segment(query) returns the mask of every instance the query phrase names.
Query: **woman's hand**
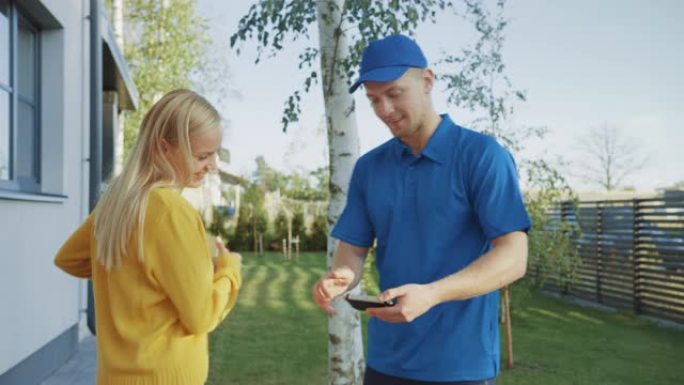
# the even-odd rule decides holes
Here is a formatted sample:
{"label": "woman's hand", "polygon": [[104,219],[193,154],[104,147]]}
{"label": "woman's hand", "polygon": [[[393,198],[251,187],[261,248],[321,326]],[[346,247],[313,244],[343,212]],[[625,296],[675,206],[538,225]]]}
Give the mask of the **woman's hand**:
{"label": "woman's hand", "polygon": [[223,243],[221,239],[217,237],[216,239],[215,237],[215,242],[217,253],[213,258],[214,270],[216,270],[218,259],[220,256],[224,254],[224,253],[229,254],[233,257],[235,257],[241,264],[242,262],[242,257],[241,255],[237,253],[231,252],[230,251],[227,246]]}

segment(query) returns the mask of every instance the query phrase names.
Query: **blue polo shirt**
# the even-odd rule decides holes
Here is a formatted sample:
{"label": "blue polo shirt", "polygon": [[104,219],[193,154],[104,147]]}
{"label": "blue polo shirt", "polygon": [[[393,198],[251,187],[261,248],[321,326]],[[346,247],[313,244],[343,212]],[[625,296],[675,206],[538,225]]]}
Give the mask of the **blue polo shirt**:
{"label": "blue polo shirt", "polygon": [[[381,291],[409,283],[423,284],[438,280],[462,269],[489,250],[493,239],[517,230],[526,230],[531,226],[519,188],[517,171],[512,156],[491,137],[455,125],[447,115],[442,115],[442,119],[420,156],[414,156],[409,148],[395,137],[364,155],[357,161],[350,182],[346,207],[332,232],[333,237],[354,245],[368,247],[377,239],[377,265]],[[499,367],[498,307],[499,294],[495,292],[467,300],[440,304],[409,323],[388,323],[375,318],[370,318],[368,330],[368,365],[377,371],[390,375],[422,381],[458,381],[487,379],[497,375]]]}

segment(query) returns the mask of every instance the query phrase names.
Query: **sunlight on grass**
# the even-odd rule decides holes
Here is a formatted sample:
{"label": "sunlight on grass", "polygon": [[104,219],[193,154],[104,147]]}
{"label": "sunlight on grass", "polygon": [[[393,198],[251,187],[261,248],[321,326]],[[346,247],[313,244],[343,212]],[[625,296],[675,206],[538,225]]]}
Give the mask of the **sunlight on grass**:
{"label": "sunlight on grass", "polygon": [[563,321],[566,319],[565,318],[554,312],[544,309],[537,308],[531,307],[532,308],[528,308],[528,311],[559,320]]}
{"label": "sunlight on grass", "polygon": [[266,279],[267,273],[267,268],[264,266],[245,266],[243,269],[243,273],[244,281],[238,297],[238,305],[241,307],[253,307],[257,305],[257,298],[258,290],[254,290],[255,287],[260,287]]}
{"label": "sunlight on grass", "polygon": [[266,300],[262,302],[265,306],[278,309],[283,309],[286,305],[283,294],[291,290],[286,283],[288,280],[288,274],[284,269],[273,266],[269,266],[267,277],[267,281],[265,293],[266,295]]}
{"label": "sunlight on grass", "polygon": [[295,305],[301,310],[306,311],[314,310],[317,308],[312,301],[311,288],[309,285],[309,273],[301,267],[297,266],[292,269],[294,276],[293,282],[290,288],[294,298]]}
{"label": "sunlight on grass", "polygon": [[[513,370],[503,370],[497,381],[497,385],[555,385],[596,384],[605,385],[680,384],[684,374],[681,358],[684,354],[684,332],[659,328],[643,320],[623,312],[606,313],[593,308],[585,308],[538,293],[523,295],[514,288],[513,297],[519,300],[513,308],[513,336],[516,365]],[[243,273],[244,281],[236,307],[226,320],[210,337],[210,374],[206,385],[322,385],[327,383],[327,316],[316,308],[311,298],[311,288],[325,271],[325,253],[303,253],[299,262],[284,262],[281,254],[271,253],[261,256],[245,253]],[[505,341],[501,350],[505,353]]]}
{"label": "sunlight on grass", "polygon": [[580,320],[585,321],[592,323],[596,325],[601,325],[606,323],[603,321],[587,315],[586,314],[575,311],[571,311],[565,314],[569,315],[568,316],[576,318]]}

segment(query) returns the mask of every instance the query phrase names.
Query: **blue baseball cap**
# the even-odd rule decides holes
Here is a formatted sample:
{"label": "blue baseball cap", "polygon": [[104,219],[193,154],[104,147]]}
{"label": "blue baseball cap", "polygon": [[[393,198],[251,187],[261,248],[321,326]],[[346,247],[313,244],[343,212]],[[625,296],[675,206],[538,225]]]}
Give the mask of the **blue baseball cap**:
{"label": "blue baseball cap", "polygon": [[427,61],[420,48],[415,41],[403,35],[397,34],[373,41],[364,49],[362,56],[360,75],[348,90],[351,94],[363,83],[367,81],[382,82],[390,82],[395,80],[402,76],[409,68],[427,68]]}

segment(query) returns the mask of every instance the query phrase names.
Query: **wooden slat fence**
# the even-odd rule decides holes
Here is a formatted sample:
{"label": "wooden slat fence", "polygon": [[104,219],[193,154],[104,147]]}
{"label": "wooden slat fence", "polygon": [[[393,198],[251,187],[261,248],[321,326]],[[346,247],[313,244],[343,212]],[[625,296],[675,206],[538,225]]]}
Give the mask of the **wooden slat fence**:
{"label": "wooden slat fence", "polygon": [[575,209],[572,204],[565,202],[549,213],[552,218],[578,224],[582,233],[574,239],[582,262],[578,272],[578,278],[567,290],[570,294],[613,307],[630,308],[636,313],[684,322],[684,196],[665,199],[641,199],[614,201],[593,201],[579,202]]}

